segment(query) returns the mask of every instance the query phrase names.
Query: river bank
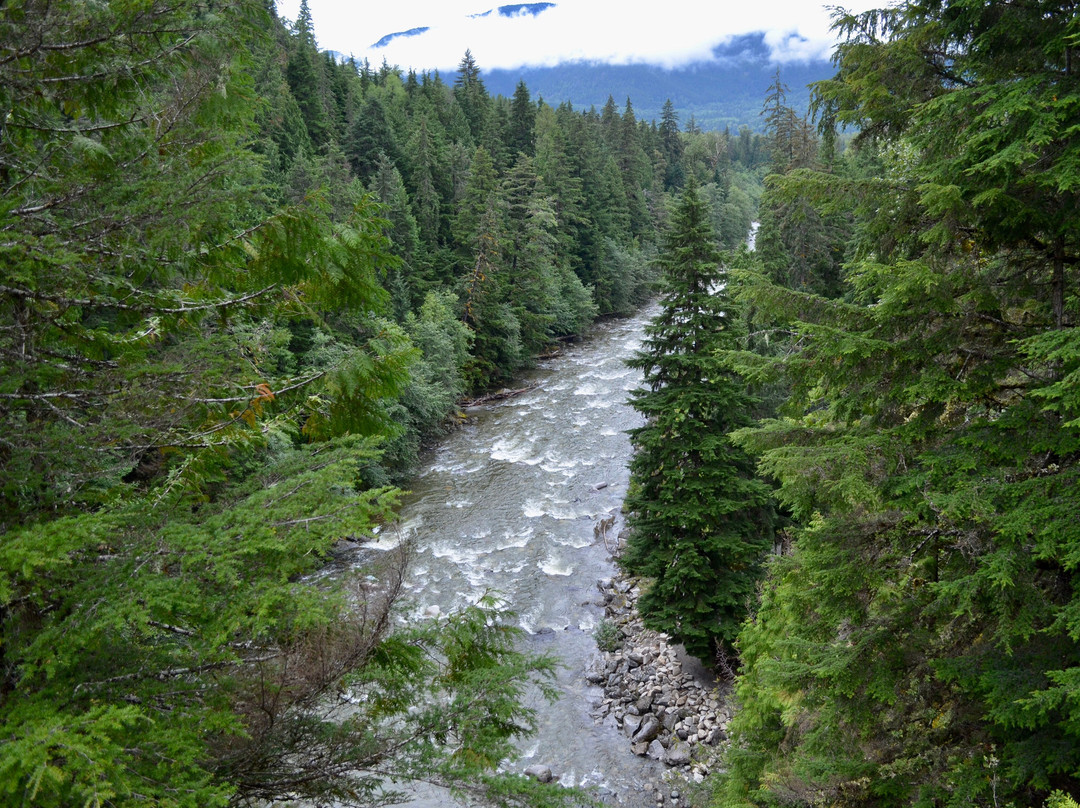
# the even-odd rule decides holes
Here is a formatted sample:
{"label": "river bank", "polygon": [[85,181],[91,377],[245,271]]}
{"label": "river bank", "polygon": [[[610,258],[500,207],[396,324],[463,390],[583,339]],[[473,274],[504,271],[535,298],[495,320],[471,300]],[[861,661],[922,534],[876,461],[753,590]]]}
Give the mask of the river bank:
{"label": "river bank", "polygon": [[591,714],[597,723],[613,725],[621,731],[634,755],[662,762],[667,768],[660,779],[643,783],[643,789],[654,794],[657,805],[686,805],[685,786],[699,783],[716,770],[728,738],[727,729],[732,713],[729,684],[717,681],[712,672],[661,633],[646,629],[635,607],[642,582],[618,573],[613,577],[600,579],[597,583],[608,626],[598,631],[599,645],[607,646],[587,661],[583,672],[587,682],[603,690],[591,703]]}

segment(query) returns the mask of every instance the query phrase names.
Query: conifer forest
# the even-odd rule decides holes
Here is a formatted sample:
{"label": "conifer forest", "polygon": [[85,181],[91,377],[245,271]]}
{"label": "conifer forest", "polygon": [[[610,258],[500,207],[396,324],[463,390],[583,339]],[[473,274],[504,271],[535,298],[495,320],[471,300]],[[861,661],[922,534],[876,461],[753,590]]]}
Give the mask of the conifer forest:
{"label": "conifer forest", "polygon": [[368,64],[319,50],[306,1],[296,22],[280,19],[268,0],[8,0],[0,3],[0,805],[18,807],[385,806],[406,800],[410,781],[446,786],[462,803],[527,808],[596,805],[589,791],[522,777],[503,765],[540,720],[530,692],[554,699],[555,658],[526,650],[496,596],[435,619],[405,622],[397,608],[411,555],[408,543],[342,575],[321,575],[342,553],[392,524],[422,452],[460,425],[466,404],[502,390],[561,344],[585,337],[596,322],[659,306],[630,365],[643,379],[628,400],[637,413],[619,569],[641,581],[640,617],[714,670],[735,709],[717,768],[688,798],[693,808],[1074,808],[1080,798],[1080,63],[1080,4],[1073,0],[909,0],[859,14],[834,10],[834,76],[811,86],[811,108],[793,109],[781,70],[762,94],[758,127],[705,131],[666,103],[659,121],[639,119],[629,97],[586,110],[533,95],[523,81],[509,99],[486,90],[481,55],[466,51],[453,75]]}

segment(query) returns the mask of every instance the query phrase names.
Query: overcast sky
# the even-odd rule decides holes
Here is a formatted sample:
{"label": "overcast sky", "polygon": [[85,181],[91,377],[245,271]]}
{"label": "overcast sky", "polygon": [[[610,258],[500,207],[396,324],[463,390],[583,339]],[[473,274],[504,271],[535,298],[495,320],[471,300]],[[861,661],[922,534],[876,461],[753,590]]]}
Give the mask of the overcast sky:
{"label": "overcast sky", "polygon": [[[455,70],[468,47],[482,69],[551,65],[570,60],[587,60],[621,64],[640,62],[672,67],[710,58],[714,47],[742,34],[762,31],[775,59],[781,62],[828,57],[836,38],[829,32],[830,12],[825,5],[814,0],[555,0],[555,5],[534,17],[507,18],[496,13],[476,17],[507,3],[469,0],[308,0],[319,46],[380,64],[383,59],[402,68]],[[397,38],[383,48],[370,47],[385,35],[424,26],[432,29],[418,36]],[[300,0],[277,0],[280,16],[295,21]],[[840,4],[853,11],[882,6],[885,2],[854,1]]]}

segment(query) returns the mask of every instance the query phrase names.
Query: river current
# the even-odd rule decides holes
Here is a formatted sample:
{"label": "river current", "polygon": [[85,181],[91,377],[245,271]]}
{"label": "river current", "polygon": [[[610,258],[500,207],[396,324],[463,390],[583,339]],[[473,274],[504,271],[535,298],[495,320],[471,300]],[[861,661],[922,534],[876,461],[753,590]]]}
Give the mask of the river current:
{"label": "river current", "polygon": [[564,662],[556,681],[560,696],[555,705],[536,704],[542,720],[538,734],[522,743],[521,759],[509,765],[519,771],[533,764],[547,765],[562,784],[597,788],[607,801],[627,805],[646,805],[642,784],[659,776],[660,764],[632,755],[627,738],[610,722],[600,723],[590,714],[604,697],[601,688],[587,684],[582,670],[598,653],[592,633],[604,615],[596,582],[615,573],[605,534],[612,543],[622,525],[620,510],[628,483],[631,448],[626,430],[641,424],[641,418],[627,403],[628,393],[640,384],[640,374],[624,365],[641,343],[644,325],[657,311],[650,307],[632,318],[600,322],[583,342],[572,344],[517,381],[515,387],[533,386],[529,391],[471,411],[467,422],[427,454],[421,472],[408,484],[399,526],[381,536],[375,546],[389,547],[409,536],[416,548],[408,584],[408,607],[417,617],[447,613],[490,592],[502,598],[525,633],[527,650],[553,654]]}

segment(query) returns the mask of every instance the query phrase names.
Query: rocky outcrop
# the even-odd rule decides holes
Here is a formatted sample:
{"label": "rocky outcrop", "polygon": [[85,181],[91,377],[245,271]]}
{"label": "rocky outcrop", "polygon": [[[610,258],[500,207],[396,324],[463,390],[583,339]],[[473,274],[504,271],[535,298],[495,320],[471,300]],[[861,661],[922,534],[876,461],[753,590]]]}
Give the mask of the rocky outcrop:
{"label": "rocky outcrop", "polygon": [[723,689],[664,635],[645,629],[635,609],[638,588],[636,580],[618,577],[598,581],[607,621],[617,627],[624,640],[620,649],[601,653],[587,663],[585,674],[588,683],[603,687],[603,698],[594,702],[593,716],[598,722],[613,721],[625,734],[635,755],[656,759],[699,782],[715,765],[719,748],[727,738],[726,729],[732,713]]}

